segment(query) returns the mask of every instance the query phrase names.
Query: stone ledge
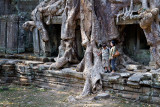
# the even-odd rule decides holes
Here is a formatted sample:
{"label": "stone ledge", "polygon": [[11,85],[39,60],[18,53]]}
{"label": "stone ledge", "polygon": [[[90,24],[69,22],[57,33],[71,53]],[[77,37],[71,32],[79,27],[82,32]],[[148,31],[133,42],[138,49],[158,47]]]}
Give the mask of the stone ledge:
{"label": "stone ledge", "polygon": [[[0,83],[5,83],[9,82],[10,83],[16,81],[17,85],[18,84],[26,85],[33,84],[40,87],[44,87],[53,88],[56,84],[68,86],[76,88],[83,88],[84,82],[84,77],[82,72],[76,72],[76,70],[75,66],[69,68],[65,68],[60,70],[48,70],[49,67],[51,63],[45,63],[41,61],[37,61],[19,60],[13,60],[1,59],[0,62]],[[108,90],[110,89],[115,92],[118,94],[116,95],[126,98],[134,99],[138,99],[141,101],[146,101],[145,97],[146,98],[150,98],[149,102],[151,103],[155,103],[159,104],[158,99],[159,96],[160,98],[160,72],[156,71],[152,72],[138,73],[140,72],[127,72],[110,74],[106,73],[102,74],[102,78],[103,86],[104,90]],[[14,71],[15,72],[10,72],[10,71]],[[10,74],[7,73],[9,72]]]}

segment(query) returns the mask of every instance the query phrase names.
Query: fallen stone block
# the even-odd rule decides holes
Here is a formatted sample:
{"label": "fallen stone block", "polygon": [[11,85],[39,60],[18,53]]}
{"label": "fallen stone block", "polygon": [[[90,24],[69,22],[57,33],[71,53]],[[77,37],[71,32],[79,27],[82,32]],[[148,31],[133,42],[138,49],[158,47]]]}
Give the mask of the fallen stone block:
{"label": "fallen stone block", "polygon": [[107,93],[103,93],[99,94],[95,97],[94,98],[95,100],[106,99],[110,98],[110,96],[109,92],[105,92]]}
{"label": "fallen stone block", "polygon": [[126,67],[127,70],[131,71],[135,70],[142,69],[142,66],[140,65],[130,64],[129,63]]}
{"label": "fallen stone block", "polygon": [[128,81],[135,82],[140,82],[141,78],[143,78],[143,74],[141,73],[137,73],[133,74],[130,78],[129,76]]}

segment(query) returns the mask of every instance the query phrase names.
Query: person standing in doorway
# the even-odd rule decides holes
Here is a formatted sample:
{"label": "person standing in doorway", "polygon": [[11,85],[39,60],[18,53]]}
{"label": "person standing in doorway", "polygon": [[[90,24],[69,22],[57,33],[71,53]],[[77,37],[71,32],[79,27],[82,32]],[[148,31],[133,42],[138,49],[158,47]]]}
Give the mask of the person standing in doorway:
{"label": "person standing in doorway", "polygon": [[116,44],[114,40],[113,39],[110,43],[111,48],[110,51],[109,59],[111,63],[112,72],[113,74],[116,70],[115,64],[116,60],[115,53],[116,55],[116,45],[115,47]]}
{"label": "person standing in doorway", "polygon": [[98,54],[99,57],[102,53],[102,64],[105,70],[105,73],[112,71],[110,69],[109,57],[110,51],[109,53],[110,49],[106,46],[108,45],[104,44],[102,46],[101,52],[99,53]]}

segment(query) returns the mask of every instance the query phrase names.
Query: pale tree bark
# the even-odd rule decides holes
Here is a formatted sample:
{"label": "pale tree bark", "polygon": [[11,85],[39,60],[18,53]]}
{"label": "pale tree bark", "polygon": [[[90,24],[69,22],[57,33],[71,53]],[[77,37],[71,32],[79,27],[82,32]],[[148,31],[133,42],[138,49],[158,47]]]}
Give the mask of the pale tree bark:
{"label": "pale tree bark", "polygon": [[64,10],[64,12],[62,16],[63,20],[62,18],[62,25],[61,38],[63,42],[64,43],[60,46],[64,48],[64,53],[60,53],[62,54],[60,58],[59,56],[56,61],[56,62],[51,65],[50,69],[59,69],[61,68],[68,63],[78,63],[78,61],[75,51],[76,50],[75,47],[75,36],[76,22],[79,17],[78,12],[79,14],[79,10],[80,2],[79,0],[67,0],[66,2],[66,6]]}
{"label": "pale tree bark", "polygon": [[[96,45],[104,43],[109,44],[109,41],[113,39],[116,39],[119,35],[118,31],[113,18],[112,13],[109,13],[107,12],[110,11],[112,12],[112,9],[115,7],[112,7],[111,3],[101,0],[91,0],[85,1],[87,0],[81,0],[80,11],[81,28],[82,40],[83,40],[82,43],[86,48],[85,54],[84,57],[81,62],[77,67],[77,71],[85,73],[84,74],[84,76],[86,80],[85,83],[81,97],[85,96],[98,91],[102,90],[102,87],[101,74],[104,73],[104,67],[103,69],[102,64],[101,57],[97,55],[99,51]],[[111,26],[113,27],[108,27]]]}
{"label": "pale tree bark", "polygon": [[155,62],[156,62],[157,66],[159,66],[160,68],[160,50],[159,52],[160,48],[160,29],[159,20],[160,22],[159,17],[159,8],[160,4],[159,3],[160,1],[158,0],[150,0],[146,2],[150,5],[147,7],[151,7],[149,9],[145,11],[140,14],[141,18],[140,23],[141,28],[143,29],[148,43],[150,46],[150,51],[153,57]]}

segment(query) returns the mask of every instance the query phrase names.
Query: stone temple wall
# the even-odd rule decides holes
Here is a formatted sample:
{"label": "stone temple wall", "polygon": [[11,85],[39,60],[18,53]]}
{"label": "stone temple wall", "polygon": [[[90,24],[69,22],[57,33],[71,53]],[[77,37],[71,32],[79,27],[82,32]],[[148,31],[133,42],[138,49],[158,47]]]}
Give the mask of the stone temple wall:
{"label": "stone temple wall", "polygon": [[33,40],[32,33],[28,31],[24,31],[22,27],[22,25],[25,21],[30,20],[30,15],[32,10],[38,5],[39,1],[40,0],[0,0],[0,37],[1,38],[0,43],[0,53],[6,53],[10,54],[27,52],[31,52],[33,49]]}
{"label": "stone temple wall", "polygon": [[[68,86],[69,87],[80,89],[82,90],[85,81],[82,72],[76,72],[76,70],[75,66],[69,67],[71,68],[66,68],[59,70],[48,70],[49,67],[51,63],[47,62],[47,63],[42,62],[44,61],[37,61],[17,60],[9,59],[11,60],[4,59],[6,60],[0,60],[0,84],[13,83],[23,85],[35,85],[39,87],[47,88],[51,89],[56,87],[56,85]],[[150,68],[142,68],[142,66],[138,65],[128,65],[126,69],[121,73],[121,72],[113,74],[110,74],[106,73],[102,74],[103,88],[104,92],[106,90],[115,95],[118,97],[121,97],[135,100],[139,100],[144,102],[151,103],[160,104],[160,73],[155,70],[150,70]]]}
{"label": "stone temple wall", "polygon": [[61,23],[61,16],[57,17],[56,16],[52,22],[53,24],[49,26],[46,25],[48,29],[47,29],[49,33],[50,39],[51,40],[47,43],[43,42],[41,39],[41,35],[37,29],[34,29],[33,32],[27,31],[25,31],[22,27],[22,26],[26,21],[31,20],[31,13],[40,2],[44,0],[1,0],[0,2],[0,6],[3,8],[0,8],[0,39],[1,37],[0,44],[0,54],[10,54],[29,53],[34,53],[34,55],[39,56],[57,56],[58,48],[60,44]]}

